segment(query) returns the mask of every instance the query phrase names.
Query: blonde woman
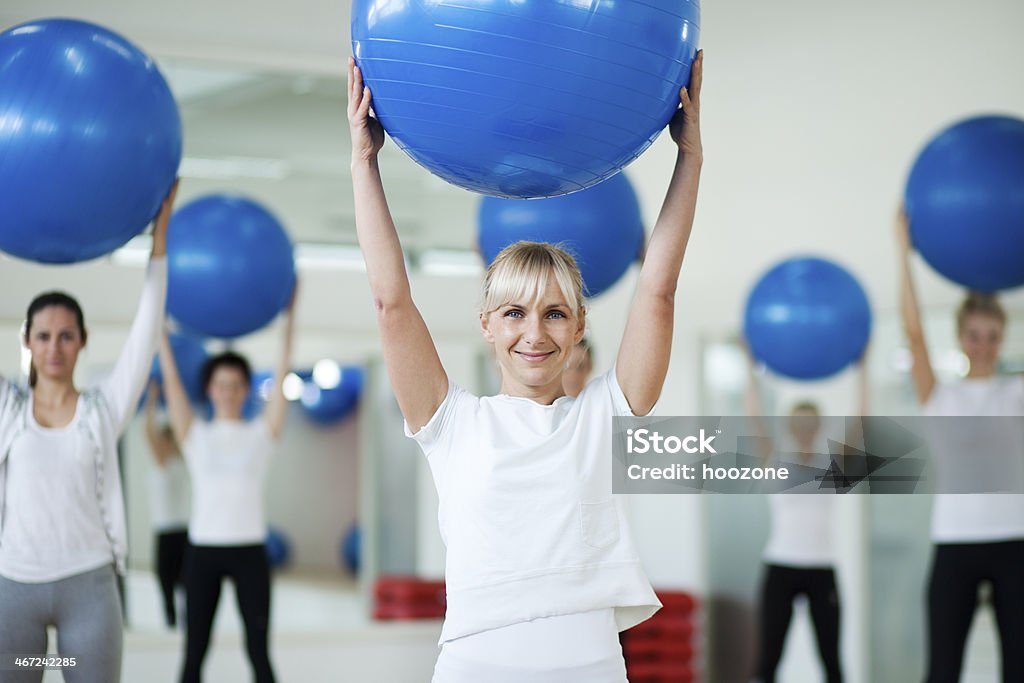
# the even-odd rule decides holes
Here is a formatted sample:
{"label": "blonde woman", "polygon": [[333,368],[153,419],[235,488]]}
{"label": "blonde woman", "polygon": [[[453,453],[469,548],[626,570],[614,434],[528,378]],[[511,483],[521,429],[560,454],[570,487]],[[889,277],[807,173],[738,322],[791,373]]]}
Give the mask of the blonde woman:
{"label": "blonde woman", "polygon": [[660,395],[669,362],[677,281],[692,225],[702,161],[699,119],[702,55],[693,64],[690,90],[680,90],[681,108],[668,127],[679,152],[667,196],[651,239],[615,365],[574,398],[565,396],[562,374],[585,330],[585,313],[580,272],[568,253],[547,244],[517,242],[498,255],[487,272],[479,318],[483,339],[493,346],[502,381],[499,396],[477,397],[449,381],[421,314],[413,302],[399,239],[385,198],[377,158],[385,133],[370,111],[371,94],[354,62],[350,60],[348,113],[353,150],[352,171],[358,235],[377,312],[384,359],[409,434],[424,450],[440,497],[439,521],[446,546],[447,610],[434,682],[622,683],[626,675],[617,633],[649,617],[660,606],[633,548],[626,519],[611,491],[611,432],[613,415],[648,415]]}
{"label": "blonde woman", "polygon": [[[988,494],[937,494],[934,498],[931,533],[935,548],[928,591],[928,683],[956,683],[960,678],[965,646],[976,608],[979,584],[989,581],[1001,646],[1003,683],[1024,681],[1024,554],[1024,495]],[[996,372],[1007,316],[993,294],[969,292],[957,313],[956,325],[961,348],[970,363],[967,375],[957,383],[939,385],[930,361],[909,264],[911,248],[908,219],[901,211],[897,223],[901,276],[901,313],[912,356],[912,380],[924,414],[936,417],[969,416],[1024,416],[1024,375],[1000,376]],[[997,451],[1019,455],[1024,451],[1024,432],[1019,421],[1000,421],[997,429],[985,432],[981,441]],[[952,457],[970,457],[971,453],[951,453]]]}

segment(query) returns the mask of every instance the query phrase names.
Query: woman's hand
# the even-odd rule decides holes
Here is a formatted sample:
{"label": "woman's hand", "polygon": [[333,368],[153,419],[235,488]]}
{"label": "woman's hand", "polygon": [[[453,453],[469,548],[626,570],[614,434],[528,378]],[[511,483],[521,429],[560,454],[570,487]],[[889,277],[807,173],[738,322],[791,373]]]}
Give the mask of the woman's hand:
{"label": "woman's hand", "polygon": [[371,95],[369,88],[364,85],[360,69],[356,65],[354,58],[350,56],[348,66],[348,105],[347,110],[352,148],[352,161],[373,161],[383,146],[385,139],[384,130],[379,121],[370,113]]}
{"label": "woman's hand", "polygon": [[702,82],[703,50],[699,50],[691,68],[690,86],[681,88],[679,94],[681,106],[669,122],[669,131],[672,138],[676,143],[684,156],[702,160],[702,145],[700,133],[700,94]]}

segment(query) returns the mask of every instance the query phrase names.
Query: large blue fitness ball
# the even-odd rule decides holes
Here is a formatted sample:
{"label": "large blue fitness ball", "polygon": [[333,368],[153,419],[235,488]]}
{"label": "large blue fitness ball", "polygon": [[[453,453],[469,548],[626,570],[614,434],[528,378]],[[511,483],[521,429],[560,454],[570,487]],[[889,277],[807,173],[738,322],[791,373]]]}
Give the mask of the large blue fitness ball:
{"label": "large blue fitness ball", "polygon": [[373,97],[373,110],[389,134],[413,160],[452,184],[488,195],[523,198],[550,197],[574,192],[598,183],[627,165],[651,144],[679,106],[679,87],[688,83],[691,64],[697,53],[700,15],[698,0],[599,0],[592,2],[559,2],[540,0],[467,0],[463,2],[354,0],[352,10],[352,49]]}
{"label": "large blue fitness ball", "polygon": [[747,302],[744,322],[745,334],[753,356],[778,374],[801,380],[818,379],[833,375],[861,357],[867,345],[871,329],[871,311],[865,292],[855,278],[839,265],[824,259],[808,257],[791,259],[778,264],[761,277],[750,294]]}
{"label": "large blue fitness ball", "polygon": [[478,243],[485,261],[490,264],[502,249],[518,240],[561,243],[574,255],[580,268],[588,296],[596,296],[612,286],[638,258],[643,243],[644,233],[638,200],[628,179],[621,173],[597,185],[568,196],[527,201],[484,197],[480,204],[478,218]]}
{"label": "large blue fitness ball", "polygon": [[1024,285],[1024,120],[1002,116],[985,116],[965,120],[943,131],[928,144],[916,160],[907,183],[905,201],[911,224],[912,242],[925,260],[942,275],[970,289],[992,291]]}
{"label": "large blue fitness ball", "polygon": [[69,263],[91,259],[111,252],[140,232],[155,216],[176,175],[182,152],[181,125],[177,106],[166,83],[153,61],[123,37],[96,25],[68,19],[46,19],[19,25],[0,33],[0,239],[0,250],[17,257],[47,263]]}
{"label": "large blue fitness ball", "polygon": [[169,275],[167,309],[174,318],[186,327],[211,337],[232,338],[247,334],[268,325],[287,304],[295,284],[295,274],[292,245],[283,227],[269,211],[254,201],[238,196],[210,195],[192,201],[173,214],[168,235]]}

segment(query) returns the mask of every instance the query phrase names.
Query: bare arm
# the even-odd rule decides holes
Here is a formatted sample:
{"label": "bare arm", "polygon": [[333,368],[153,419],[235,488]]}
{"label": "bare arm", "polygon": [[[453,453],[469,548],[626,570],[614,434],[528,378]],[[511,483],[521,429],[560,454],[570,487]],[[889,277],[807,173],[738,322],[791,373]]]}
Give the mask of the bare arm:
{"label": "bare arm", "polygon": [[192,424],[193,416],[187,393],[182,382],[168,337],[166,333],[161,335],[159,350],[159,356],[167,411],[171,427],[178,444],[184,445]]}
{"label": "bare arm", "polygon": [[684,87],[680,92],[681,108],[669,124],[670,134],[680,148],[666,197],[648,245],[617,359],[616,372],[618,382],[634,414],[641,415],[650,412],[661,392],[669,365],[674,323],[675,295],[681,266],[692,228],[703,156],[699,125],[700,93],[702,82],[703,51],[700,51],[692,66],[689,92]]}
{"label": "bare arm", "polygon": [[145,434],[153,456],[159,466],[163,467],[174,454],[175,447],[173,443],[169,443],[165,435],[161,433],[156,424],[155,416],[157,399],[159,389],[155,380],[151,380],[147,389],[145,405]]}
{"label": "bare arm", "polygon": [[760,456],[766,463],[770,460],[775,449],[773,441],[769,432],[765,426],[762,406],[755,369],[755,362],[749,347],[744,342],[744,348],[746,352],[748,363],[748,378],[745,399],[746,407],[748,414],[751,419],[759,447]]}
{"label": "bare arm", "polygon": [[274,375],[273,386],[265,418],[268,430],[273,439],[278,439],[282,434],[287,413],[287,401],[283,393],[283,382],[286,375],[290,373],[294,334],[295,305],[298,286],[297,283],[287,307],[280,360]]}
{"label": "bare arm", "polygon": [[911,248],[909,230],[909,222],[905,213],[901,209],[897,221],[897,236],[900,260],[900,311],[912,358],[912,377],[919,403],[923,405],[929,400],[936,383],[935,375],[929,357],[915,289],[910,270],[910,256]]}
{"label": "bare arm", "polygon": [[415,432],[426,424],[443,401],[448,389],[448,380],[425,322],[413,301],[400,241],[387,203],[379,170],[377,155],[384,142],[384,132],[378,121],[370,115],[371,93],[363,84],[361,74],[351,58],[349,64],[348,115],[352,145],[352,177],[355,205],[357,235],[364,258],[377,317],[384,359],[399,406],[410,429]]}

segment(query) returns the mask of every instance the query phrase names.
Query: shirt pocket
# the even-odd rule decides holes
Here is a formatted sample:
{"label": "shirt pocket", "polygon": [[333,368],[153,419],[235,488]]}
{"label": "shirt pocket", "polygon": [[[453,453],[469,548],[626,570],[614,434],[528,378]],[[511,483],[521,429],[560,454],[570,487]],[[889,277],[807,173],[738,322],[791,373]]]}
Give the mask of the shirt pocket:
{"label": "shirt pocket", "polygon": [[615,499],[611,498],[605,501],[591,503],[585,502],[580,503],[581,535],[583,543],[594,548],[605,548],[617,542],[619,538],[619,522]]}

